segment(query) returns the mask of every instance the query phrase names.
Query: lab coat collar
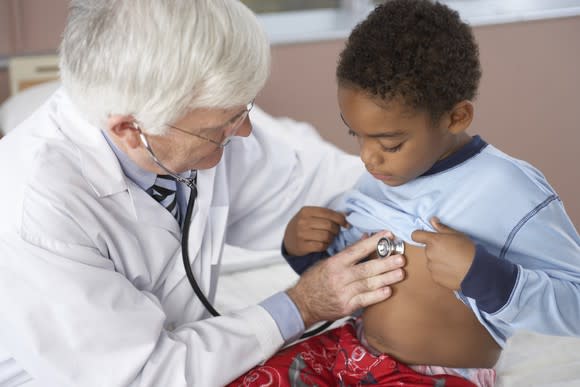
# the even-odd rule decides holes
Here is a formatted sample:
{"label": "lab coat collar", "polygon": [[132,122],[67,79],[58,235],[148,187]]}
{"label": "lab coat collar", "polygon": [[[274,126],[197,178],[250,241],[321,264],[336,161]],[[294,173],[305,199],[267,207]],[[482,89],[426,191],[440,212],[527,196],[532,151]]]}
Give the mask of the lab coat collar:
{"label": "lab coat collar", "polygon": [[60,123],[60,131],[77,147],[84,177],[98,197],[105,197],[128,190],[126,178],[114,153],[103,136],[101,129],[89,123],[76,108],[62,86],[54,95],[56,121]]}
{"label": "lab coat collar", "polygon": [[[131,202],[127,205],[132,205],[135,218],[146,223],[156,225],[170,231],[175,235],[179,235],[181,231],[179,225],[173,216],[166,210],[160,211],[160,204],[124,174],[121,166],[116,156],[99,128],[89,123],[76,108],[62,87],[53,96],[55,109],[56,121],[60,123],[60,130],[77,147],[84,177],[98,197],[105,197],[124,192],[128,192]],[[201,188],[198,193],[197,201],[192,227],[202,227],[207,220],[208,210],[212,203],[216,171],[215,167],[208,170],[198,171],[198,184]],[[194,247],[199,247],[201,241],[194,241]],[[189,190],[186,194],[188,200],[189,196]]]}
{"label": "lab coat collar", "polygon": [[131,208],[131,212],[136,220],[168,230],[178,238],[180,234],[180,227],[175,218],[135,183],[131,181],[123,172],[122,168],[116,156],[99,128],[89,123],[76,108],[62,87],[55,95],[56,118],[62,132],[74,145],[78,150],[83,176],[98,197],[102,198],[126,192],[128,193],[126,205]]}

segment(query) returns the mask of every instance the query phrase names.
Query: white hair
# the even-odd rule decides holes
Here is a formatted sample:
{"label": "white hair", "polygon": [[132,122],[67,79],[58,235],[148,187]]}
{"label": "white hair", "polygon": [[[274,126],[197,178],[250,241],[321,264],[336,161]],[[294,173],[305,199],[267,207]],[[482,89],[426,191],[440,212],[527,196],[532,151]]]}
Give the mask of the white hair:
{"label": "white hair", "polygon": [[60,50],[60,66],[62,82],[74,103],[94,125],[103,126],[109,114],[133,115],[145,131],[151,134],[163,134],[167,124],[174,122],[194,108],[230,108],[246,104],[254,98],[264,85],[269,75],[270,53],[268,41],[255,15],[239,0],[72,0]]}

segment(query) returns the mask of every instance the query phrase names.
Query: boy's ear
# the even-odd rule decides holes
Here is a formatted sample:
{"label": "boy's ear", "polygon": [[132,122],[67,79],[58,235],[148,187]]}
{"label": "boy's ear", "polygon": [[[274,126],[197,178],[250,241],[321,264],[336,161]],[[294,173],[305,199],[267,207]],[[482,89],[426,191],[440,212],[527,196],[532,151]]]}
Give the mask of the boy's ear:
{"label": "boy's ear", "polygon": [[453,108],[449,112],[448,130],[454,134],[458,134],[465,131],[470,125],[473,119],[474,109],[472,102],[468,100],[464,100],[453,106]]}

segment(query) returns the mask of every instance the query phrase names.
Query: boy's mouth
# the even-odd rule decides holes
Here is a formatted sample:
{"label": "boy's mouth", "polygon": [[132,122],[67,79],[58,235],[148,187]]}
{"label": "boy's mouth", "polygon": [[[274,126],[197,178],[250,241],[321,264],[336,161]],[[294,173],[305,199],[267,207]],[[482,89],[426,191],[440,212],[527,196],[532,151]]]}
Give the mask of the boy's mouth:
{"label": "boy's mouth", "polygon": [[394,179],[394,176],[390,175],[385,175],[372,172],[369,172],[372,176],[379,180],[384,181],[389,181]]}

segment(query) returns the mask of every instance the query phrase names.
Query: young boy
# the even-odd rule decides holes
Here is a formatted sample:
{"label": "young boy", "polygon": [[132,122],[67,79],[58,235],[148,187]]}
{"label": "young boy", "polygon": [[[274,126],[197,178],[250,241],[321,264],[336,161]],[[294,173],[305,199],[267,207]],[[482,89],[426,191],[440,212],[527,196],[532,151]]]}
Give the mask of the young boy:
{"label": "young boy", "polygon": [[[275,380],[274,385],[295,385],[283,379],[299,381],[298,385],[493,385],[495,374],[492,369],[506,340],[519,328],[554,335],[580,335],[580,237],[566,214],[561,201],[538,170],[497,150],[479,137],[466,134],[473,117],[473,104],[481,74],[477,46],[469,27],[461,21],[457,13],[443,5],[424,0],[394,0],[380,6],[352,32],[338,64],[338,99],[343,120],[360,145],[360,155],[368,171],[355,188],[336,209],[304,208],[289,223],[282,247],[289,263],[300,274],[317,261],[340,250],[364,236],[386,228],[405,241],[406,279],[393,287],[394,296],[363,311],[361,319],[288,348],[240,380],[242,384],[265,375]],[[440,224],[434,217],[466,233],[468,237]]]}

